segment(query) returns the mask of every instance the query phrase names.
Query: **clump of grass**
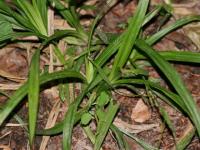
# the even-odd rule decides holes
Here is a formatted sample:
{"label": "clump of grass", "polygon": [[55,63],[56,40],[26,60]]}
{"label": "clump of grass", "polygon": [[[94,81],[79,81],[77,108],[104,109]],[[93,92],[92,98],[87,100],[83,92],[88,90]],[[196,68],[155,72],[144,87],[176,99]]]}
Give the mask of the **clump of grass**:
{"label": "clump of grass", "polygon": [[[175,68],[170,63],[171,61],[175,62],[200,63],[200,54],[191,52],[173,51],[159,52],[154,49],[153,45],[169,33],[189,23],[196,21],[200,21],[200,16],[189,16],[178,20],[166,27],[160,28],[158,32],[152,35],[147,36],[143,36],[143,30],[146,25],[151,23],[151,19],[158,16],[160,12],[164,13],[167,17],[171,15],[171,11],[167,5],[159,5],[152,11],[148,13],[149,0],[140,0],[133,16],[130,20],[127,29],[121,34],[117,35],[100,32],[95,32],[99,21],[103,16],[104,10],[93,21],[89,30],[84,28],[80,23],[79,14],[77,13],[78,5],[72,1],[68,0],[67,6],[58,0],[34,0],[30,1],[18,0],[12,2],[15,7],[12,7],[4,1],[0,1],[0,20],[1,30],[6,30],[8,34],[1,32],[0,37],[1,46],[6,45],[8,41],[13,42],[17,42],[19,38],[33,35],[37,37],[39,45],[32,58],[28,81],[15,92],[1,108],[0,115],[0,126],[12,112],[18,104],[22,102],[24,97],[28,94],[29,112],[29,131],[28,129],[30,146],[34,148],[34,141],[35,135],[48,135],[63,134],[63,149],[67,150],[71,149],[71,140],[73,128],[76,124],[80,124],[83,128],[88,137],[94,145],[95,150],[101,149],[102,144],[109,130],[113,132],[118,142],[120,149],[130,149],[124,138],[125,134],[137,142],[145,149],[157,149],[137,138],[136,136],[114,126],[113,121],[120,109],[111,92],[119,87],[123,87],[131,90],[137,88],[139,91],[143,89],[148,89],[154,97],[159,97],[164,101],[183,112],[192,122],[198,135],[200,135],[200,116],[199,109]],[[38,109],[40,86],[48,82],[54,82],[54,80],[60,80],[62,85],[60,91],[61,99],[68,100],[68,109],[62,121],[52,128],[41,131],[36,131],[36,126]],[[63,64],[63,70],[51,73],[46,73],[40,74],[39,65],[39,60],[40,52],[50,45],[53,45],[54,52],[57,58]],[[48,17],[47,9],[49,6],[68,22],[72,29],[60,30],[56,30],[54,34],[50,36],[48,34]],[[172,87],[174,91],[161,87],[159,83],[150,80],[145,67],[146,61],[162,74],[168,85]],[[176,139],[175,130],[166,111],[160,106],[158,101],[154,99],[157,108]],[[62,95],[62,91],[69,93],[69,83],[75,84],[76,81],[81,85],[81,93],[74,99],[68,94]],[[180,141],[176,142],[177,149],[184,149],[191,140],[195,133],[191,132]],[[58,47],[59,40],[63,40],[71,46],[68,52],[69,59],[68,60]],[[96,121],[97,127],[96,132],[93,133],[89,125],[92,121]],[[77,56],[74,47],[79,47],[82,51]],[[84,98],[87,102],[84,106],[80,105]],[[137,62],[143,60],[144,64],[139,66]],[[128,77],[123,72],[124,68],[129,73]],[[148,99],[148,96],[142,95],[142,98]],[[86,67],[84,71],[80,71],[82,67]]]}

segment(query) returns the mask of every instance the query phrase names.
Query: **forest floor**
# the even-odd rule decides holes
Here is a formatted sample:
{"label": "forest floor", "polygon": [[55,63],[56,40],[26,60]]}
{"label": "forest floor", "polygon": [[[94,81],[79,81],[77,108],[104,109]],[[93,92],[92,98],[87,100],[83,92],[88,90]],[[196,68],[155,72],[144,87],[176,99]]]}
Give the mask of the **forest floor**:
{"label": "forest floor", "polygon": [[[115,123],[133,133],[148,143],[156,147],[160,147],[165,150],[170,150],[175,148],[175,145],[173,137],[169,130],[163,122],[161,117],[156,109],[152,108],[146,104],[141,99],[128,96],[130,95],[127,91],[119,90],[119,94],[115,94],[116,99],[120,105],[120,111],[115,122]],[[154,46],[158,50],[170,50],[189,51],[200,52],[200,24],[196,23],[195,24],[189,25],[168,35]],[[15,44],[11,44],[0,51],[0,74],[4,73],[22,78],[27,78],[28,71],[29,57],[26,49],[18,48],[20,46]],[[59,100],[58,94],[50,89],[41,92],[40,99],[40,106],[38,118],[38,122],[39,128],[50,127],[57,122],[61,121],[66,108],[66,104],[58,102]],[[100,26],[103,31],[115,33],[121,33],[126,25],[128,18],[132,16],[137,5],[136,0],[120,2],[109,11],[101,22]],[[28,149],[28,136],[25,128],[17,124],[14,119],[10,119],[8,123],[0,131],[0,150],[24,150]],[[198,105],[200,106],[200,66],[183,65],[179,64],[174,64],[188,88],[191,92]],[[188,118],[184,116],[176,110],[163,102],[163,106],[167,111],[176,129],[176,134],[178,139],[183,138],[186,133],[194,130],[192,125]],[[171,23],[175,19],[183,17],[192,14],[200,14],[200,3],[196,0],[173,0],[174,16],[166,25]],[[57,135],[48,139],[48,137],[36,137],[36,149],[41,150],[46,148],[48,150],[59,150],[62,146],[62,135]],[[79,126],[76,126],[73,133],[73,150],[92,150],[92,144]],[[17,82],[1,77],[0,78],[0,89],[6,91],[9,95],[21,85],[21,82],[15,83]],[[103,150],[117,150],[119,149],[115,140],[113,140],[111,132],[110,134],[109,132],[103,145]],[[24,103],[16,109],[18,115],[25,120],[27,119],[27,103]],[[196,150],[200,149],[200,143],[198,138],[194,137],[192,141],[187,148],[189,150]],[[146,32],[151,34],[155,33],[160,24],[159,19],[156,19],[151,26],[146,29]],[[131,146],[131,150],[140,150],[142,149],[138,144],[127,137],[127,140]],[[160,78],[158,74],[149,66],[150,76]],[[44,55],[41,59],[41,65],[44,67],[49,58]],[[151,0],[151,9],[157,4],[163,2],[160,0]],[[0,104],[5,103],[6,97],[0,95]],[[87,24],[87,20],[82,22]],[[60,22],[55,23],[59,26]],[[22,44],[21,47],[26,46]]]}

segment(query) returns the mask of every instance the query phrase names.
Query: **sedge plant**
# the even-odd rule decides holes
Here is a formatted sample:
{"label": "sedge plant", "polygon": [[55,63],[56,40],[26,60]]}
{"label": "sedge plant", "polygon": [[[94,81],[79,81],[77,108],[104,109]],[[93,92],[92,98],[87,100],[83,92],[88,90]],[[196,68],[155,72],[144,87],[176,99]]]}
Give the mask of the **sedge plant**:
{"label": "sedge plant", "polygon": [[[70,150],[72,147],[72,140],[73,128],[78,124],[80,124],[93,145],[95,150],[100,150],[108,132],[111,131],[117,140],[120,149],[131,149],[126,141],[125,136],[132,138],[145,149],[159,149],[159,147],[154,147],[140,139],[135,135],[115,126],[113,122],[119,111],[120,107],[113,95],[113,91],[119,88],[123,88],[128,89],[149,102],[152,97],[156,108],[158,109],[163,120],[171,131],[173,136],[176,141],[176,149],[180,150],[184,148],[189,144],[196,132],[200,136],[200,112],[195,102],[178,73],[171,63],[174,62],[196,64],[200,64],[200,54],[188,51],[156,51],[152,46],[171,32],[183,26],[192,22],[200,21],[200,16],[190,16],[176,20],[175,22],[167,26],[160,27],[156,33],[152,35],[144,36],[143,32],[146,26],[151,24],[152,19],[164,13],[164,19],[169,18],[173,13],[170,6],[164,4],[156,6],[152,11],[148,11],[149,4],[149,0],[140,0],[136,10],[128,23],[127,28],[123,33],[119,34],[106,33],[98,29],[98,24],[104,15],[105,11],[100,12],[88,28],[81,25],[79,11],[82,9],[96,9],[91,6],[78,4],[71,0],[66,0],[62,2],[59,0],[13,0],[10,5],[7,1],[1,0],[0,5],[0,42],[3,47],[11,42],[24,42],[22,37],[35,36],[37,39],[38,46],[35,50],[31,61],[28,80],[17,90],[9,98],[5,104],[1,106],[0,113],[0,123],[1,127],[17,106],[24,101],[24,97],[28,94],[28,102],[29,106],[28,117],[28,131],[30,147],[34,148],[34,140],[36,135],[52,135],[63,134],[63,150]],[[60,100],[68,102],[68,108],[63,120],[50,129],[37,130],[37,119],[39,100],[40,87],[45,84],[56,80],[59,85]],[[180,140],[177,140],[174,127],[168,114],[156,98],[160,99],[177,109],[189,118],[195,129],[190,132]],[[40,56],[42,51],[51,44],[53,47],[54,53],[63,66],[63,70],[50,73],[40,73]],[[70,29],[61,29],[55,30],[53,35],[48,35],[48,8],[52,9],[70,25]],[[160,83],[150,78],[146,69],[146,65],[150,65],[163,74],[161,76],[172,90],[162,87]],[[80,94],[74,98],[70,97],[69,85],[81,84]],[[63,54],[58,45],[59,41],[63,41],[70,46],[66,48],[67,53]],[[97,126],[95,132],[89,127],[92,120]],[[106,2],[109,7],[114,1],[113,0]],[[81,52],[77,54],[75,49],[81,49]],[[139,94],[143,91],[147,91],[145,95]],[[83,100],[86,102],[81,106]]]}

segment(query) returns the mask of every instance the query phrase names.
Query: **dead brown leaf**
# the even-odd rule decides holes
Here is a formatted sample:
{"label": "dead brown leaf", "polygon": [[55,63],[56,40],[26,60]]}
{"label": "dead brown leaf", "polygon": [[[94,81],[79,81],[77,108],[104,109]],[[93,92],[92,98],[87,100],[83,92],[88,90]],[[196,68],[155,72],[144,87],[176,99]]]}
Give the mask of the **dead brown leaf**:
{"label": "dead brown leaf", "polygon": [[143,100],[140,99],[137,103],[135,107],[133,108],[131,118],[132,119],[136,122],[142,123],[148,120],[149,118],[150,120],[151,114],[148,108],[143,101]]}
{"label": "dead brown leaf", "polygon": [[12,149],[8,146],[2,145],[0,145],[0,149],[3,150],[10,150]]}
{"label": "dead brown leaf", "polygon": [[195,23],[188,25],[185,27],[184,26],[184,30],[186,34],[198,48],[199,50],[200,48],[200,23]]}
{"label": "dead brown leaf", "polygon": [[[199,15],[200,13],[200,5],[199,1],[193,1],[195,2],[190,2],[182,4],[173,4],[173,11],[174,9],[173,13],[176,18],[182,18],[186,16],[193,15]],[[199,50],[200,46],[200,34],[199,36],[200,30],[200,23],[192,23],[192,24],[185,26],[183,29],[185,33],[192,41],[198,48]]]}
{"label": "dead brown leaf", "polygon": [[28,63],[26,59],[26,57],[23,51],[24,50],[18,49],[14,49],[14,48],[10,50],[6,50],[4,53],[0,54],[0,75],[11,80],[11,79],[15,81],[15,80],[19,82],[18,80],[23,81],[27,75],[28,73]]}
{"label": "dead brown leaf", "polygon": [[122,129],[130,133],[135,133],[133,134],[139,133],[144,131],[153,130],[151,129],[155,128],[159,127],[159,124],[143,124],[137,125],[133,124],[129,124],[125,122],[120,119],[116,118],[114,121],[114,125],[117,126],[117,127]]}

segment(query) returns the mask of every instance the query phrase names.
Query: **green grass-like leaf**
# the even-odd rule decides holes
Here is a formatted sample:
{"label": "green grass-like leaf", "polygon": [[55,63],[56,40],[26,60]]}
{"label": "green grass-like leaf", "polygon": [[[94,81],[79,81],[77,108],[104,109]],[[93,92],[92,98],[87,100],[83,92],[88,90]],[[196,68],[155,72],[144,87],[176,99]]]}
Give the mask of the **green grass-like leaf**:
{"label": "green grass-like leaf", "polygon": [[176,132],[175,134],[176,131],[174,126],[171,120],[170,121],[170,117],[163,107],[159,106],[157,107],[159,107],[159,111],[165,122],[171,131],[175,141],[176,136]]}
{"label": "green grass-like leaf", "polygon": [[101,118],[99,118],[99,123],[97,129],[97,133],[95,142],[94,146],[94,150],[98,150],[100,149],[104,139],[105,139],[106,134],[107,136],[108,129],[109,129],[112,122],[117,112],[119,106],[117,104],[113,104],[112,100],[111,103],[109,105],[107,109],[106,116],[104,116]]}
{"label": "green grass-like leaf", "polygon": [[147,39],[146,42],[151,45],[158,41],[162,38],[167,34],[187,24],[192,22],[199,21],[200,21],[200,16],[187,16],[189,17],[185,17],[180,19],[176,21],[172,24],[156,33]]}
{"label": "green grass-like leaf", "polygon": [[[190,17],[182,18],[180,19],[176,21],[176,22],[161,30],[152,36],[150,37],[146,40],[148,44],[152,45],[161,39],[166,35],[171,32],[189,23],[197,21],[200,21],[200,16],[188,16]],[[113,41],[108,46],[104,51],[95,61],[98,65],[102,66],[103,65],[109,60],[111,56],[116,53],[119,48],[120,45],[124,37],[124,33],[123,33]]]}
{"label": "green grass-like leaf", "polygon": [[5,21],[0,21],[0,31],[1,29],[0,36],[0,43],[11,38],[12,38],[12,32],[13,34],[12,26],[9,22]]}
{"label": "green grass-like leaf", "polygon": [[48,12],[47,7],[47,0],[32,0],[32,1],[34,8],[38,9],[42,18],[44,25],[47,29],[48,26],[48,23],[47,10]]}
{"label": "green grass-like leaf", "polygon": [[125,65],[135,43],[136,38],[137,38],[142,26],[143,20],[144,22],[146,12],[149,4],[149,0],[141,0],[143,1],[139,1],[139,3],[137,7],[136,11],[133,18],[131,20],[128,28],[123,38],[122,43],[120,43],[119,51],[118,52],[114,61],[114,62],[110,76],[110,79],[113,80],[120,69]]}
{"label": "green grass-like leaf", "polygon": [[[68,112],[67,110],[63,123],[58,126],[63,128],[58,128],[57,132],[58,131],[61,129],[63,132],[63,149],[66,150],[72,149],[71,148],[71,142],[73,127],[76,121],[76,113],[79,105],[84,97],[88,91],[88,86],[76,99],[76,100],[69,105]],[[82,117],[80,115],[78,120]]]}
{"label": "green grass-like leaf", "polygon": [[[175,51],[169,50],[171,51],[164,51],[158,52],[165,60],[170,61],[177,62],[192,63],[200,63],[200,53],[188,51]],[[140,59],[146,59],[146,57],[140,54],[137,54],[136,58],[135,59],[135,60]]]}
{"label": "green grass-like leaf", "polygon": [[16,2],[18,5],[23,11],[27,18],[38,31],[41,34],[45,36],[47,36],[48,35],[47,28],[44,23],[40,13],[38,9],[39,8],[35,6],[34,8],[33,5],[31,5],[28,1],[20,0],[16,0]]}
{"label": "green grass-like leaf", "polygon": [[125,139],[123,134],[116,126],[112,125],[110,127],[116,138],[120,149],[125,150],[131,150],[130,147]]}
{"label": "green grass-like leaf", "polygon": [[48,0],[52,5],[52,6],[56,8],[63,17],[69,24],[71,26],[77,30],[81,32],[83,32],[82,26],[81,26],[77,17],[73,15],[73,14],[70,10],[70,9],[65,7],[59,0]]}
{"label": "green grass-like leaf", "polygon": [[40,50],[36,50],[35,54],[33,55],[31,64],[30,69],[29,77],[28,82],[28,95],[29,113],[29,141],[31,146],[33,146],[34,142],[35,133],[36,125],[37,116],[39,101],[39,72]]}
{"label": "green grass-like leaf", "polygon": [[144,148],[144,150],[160,150],[154,147],[142,140],[138,138],[134,135],[129,133],[126,131],[122,129],[120,129],[120,131],[129,137],[135,140],[138,144]]}
{"label": "green grass-like leaf", "polygon": [[200,134],[200,115],[199,110],[191,95],[187,89],[185,85],[182,81],[180,76],[174,68],[160,55],[152,48],[145,42],[142,40],[137,40],[136,43],[137,47],[143,52],[148,55],[148,56],[156,65],[162,72],[167,78],[170,82],[171,84],[180,96],[183,102],[187,109],[187,112],[194,124],[197,129],[198,134]]}
{"label": "green grass-like leaf", "polygon": [[70,150],[71,148],[71,140],[73,127],[75,118],[75,114],[76,110],[77,109],[75,104],[74,103],[69,106],[69,107],[63,123],[63,150]]}
{"label": "green grass-like leaf", "polygon": [[150,84],[149,85],[155,92],[159,92],[161,94],[165,96],[170,99],[165,100],[165,102],[172,105],[172,103],[178,105],[183,111],[187,113],[187,109],[184,103],[182,103],[182,101],[179,95],[176,94],[162,87],[157,84],[147,81],[140,79],[123,79],[115,81],[114,85],[112,86],[116,87],[121,86],[119,85],[129,88],[129,86],[134,85],[145,85],[145,83],[146,82],[147,82],[146,84]]}
{"label": "green grass-like leaf", "polygon": [[[27,94],[28,92],[28,83],[26,83],[18,89],[10,98],[3,107],[2,111],[1,109],[0,112],[0,124],[1,126],[3,122],[9,115],[14,109],[23,99]],[[75,71],[65,70],[61,71],[48,74],[44,74],[40,76],[39,80],[40,85],[42,85],[50,81],[61,79],[69,78],[78,79],[83,80],[81,81],[86,81],[86,79],[79,73]],[[71,81],[73,81],[72,79]]]}
{"label": "green grass-like leaf", "polygon": [[189,144],[194,136],[195,132],[195,130],[192,125],[190,126],[189,127],[189,131],[187,131],[185,135],[182,137],[181,136],[181,140],[180,138],[176,143],[176,149],[179,150],[185,150],[186,148]]}

